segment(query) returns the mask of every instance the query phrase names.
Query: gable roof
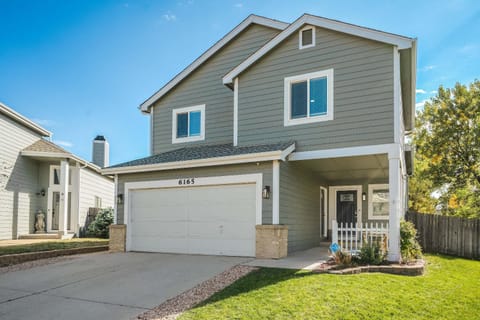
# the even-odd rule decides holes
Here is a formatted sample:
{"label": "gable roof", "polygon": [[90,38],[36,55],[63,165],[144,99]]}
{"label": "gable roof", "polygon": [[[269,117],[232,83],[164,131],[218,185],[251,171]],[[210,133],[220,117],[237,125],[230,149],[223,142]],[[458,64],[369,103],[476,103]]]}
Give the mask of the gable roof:
{"label": "gable roof", "polygon": [[280,30],[285,29],[289,24],[287,23],[251,14],[231,31],[222,38],[200,56],[159,90],[140,105],[139,108],[143,113],[150,113],[150,107],[159,99],[166,94],[179,83],[228,43],[245,29],[252,24],[257,24]]}
{"label": "gable roof", "polygon": [[277,160],[285,160],[288,155],[295,150],[295,142],[291,141],[274,143],[244,146],[233,146],[233,143],[209,145],[185,147],[165,152],[151,156],[119,164],[102,169],[103,174],[123,173],[134,172],[141,172],[187,168],[230,164]]}
{"label": "gable roof", "polygon": [[417,42],[416,38],[411,38],[395,34],[334,20],[308,14],[304,14],[272,39],[229,72],[222,79],[224,84],[231,88],[234,79],[273,49],[289,36],[304,25],[307,24],[364,38],[392,45],[396,47],[400,53],[400,74],[402,86],[401,94],[403,103],[405,128],[408,132],[414,128],[415,108],[416,70],[416,62]]}
{"label": "gable roof", "polygon": [[305,24],[313,25],[319,27],[352,35],[397,46],[400,49],[404,49],[411,48],[415,39],[410,38],[373,29],[359,26],[343,22],[322,17],[304,14],[254,53],[223,77],[223,83],[226,85],[231,85],[236,77],[245,70],[274,48],[289,36]]}
{"label": "gable roof", "polygon": [[31,120],[12,109],[4,104],[0,102],[0,113],[3,114],[16,122],[37,133],[44,137],[51,137],[52,133],[35,123]]}
{"label": "gable roof", "polygon": [[98,166],[77,156],[55,144],[51,142],[44,139],[41,139],[27,147],[22,150],[21,153],[22,156],[44,158],[64,158],[71,159],[80,163],[93,170],[98,173],[101,173],[101,168]]}

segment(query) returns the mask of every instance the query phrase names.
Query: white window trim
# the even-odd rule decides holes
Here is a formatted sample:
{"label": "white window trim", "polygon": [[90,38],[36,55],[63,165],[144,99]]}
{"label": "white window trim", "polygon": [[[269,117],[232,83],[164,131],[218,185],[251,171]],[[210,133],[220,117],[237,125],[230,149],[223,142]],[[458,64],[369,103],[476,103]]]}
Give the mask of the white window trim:
{"label": "white window trim", "polygon": [[369,184],[368,187],[368,219],[371,220],[388,220],[389,218],[389,214],[388,214],[384,216],[374,216],[373,213],[373,194],[374,190],[381,189],[385,189],[389,190],[389,184]]}
{"label": "white window trim", "polygon": [[[308,48],[313,47],[316,45],[315,28],[314,26],[310,26],[310,25],[300,29],[299,34],[299,48],[300,50]],[[309,30],[311,29],[312,31],[312,43],[308,45],[303,46],[302,44],[303,42],[303,31]]]}
{"label": "white window trim", "polygon": [[[319,196],[320,202],[319,206],[320,208],[320,217],[319,215],[320,221],[320,231],[322,228],[322,224],[324,224],[325,225],[323,234],[321,234],[320,238],[326,238],[328,235],[328,231],[329,227],[328,222],[328,190],[326,187],[320,186],[320,198]],[[321,192],[324,191],[325,197],[324,195],[323,208],[322,207],[322,203]],[[325,220],[321,221],[322,209],[324,213],[324,219]]]}
{"label": "white window trim", "polygon": [[[325,70],[299,75],[284,78],[284,126],[288,126],[328,121],[333,120],[334,104],[333,96],[334,94],[333,86],[334,80],[334,69]],[[296,82],[307,81],[307,96],[309,99],[310,93],[309,89],[310,87],[309,80],[315,78],[320,78],[325,76],[327,79],[327,114],[325,115],[309,117],[310,109],[308,105],[307,112],[307,117],[303,118],[295,119],[290,118],[291,103],[290,99],[291,93],[291,84]]]}
{"label": "white window trim", "polygon": [[[59,184],[54,184],[54,180],[53,175],[54,177],[53,171],[56,169],[60,172],[61,167],[58,165],[50,165],[49,176],[49,187],[53,187],[54,188],[58,187],[59,190],[61,183],[60,179],[61,179],[59,175]],[[73,175],[72,177],[73,172],[72,168],[69,168],[69,183],[68,188],[72,187],[73,183]]]}
{"label": "white window trim", "polygon": [[[172,112],[172,144],[188,142],[201,141],[205,139],[205,104],[199,105],[189,107],[173,109]],[[194,112],[197,111],[201,111],[200,136],[192,136],[177,138],[177,114],[184,113]],[[189,123],[188,125],[188,131],[189,129]]]}
{"label": "white window trim", "polygon": [[329,196],[328,194],[329,203],[328,207],[329,209],[328,213],[329,219],[329,225],[328,229],[331,230],[333,221],[337,220],[337,191],[342,191],[357,190],[357,223],[362,223],[362,200],[361,196],[362,192],[362,185],[350,185],[348,186],[330,186],[328,190]]}

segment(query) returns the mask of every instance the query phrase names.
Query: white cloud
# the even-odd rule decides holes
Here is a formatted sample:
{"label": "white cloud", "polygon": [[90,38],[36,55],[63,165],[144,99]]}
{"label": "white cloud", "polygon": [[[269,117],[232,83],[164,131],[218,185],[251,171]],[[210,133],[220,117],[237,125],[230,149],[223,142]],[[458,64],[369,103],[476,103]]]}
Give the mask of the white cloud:
{"label": "white cloud", "polygon": [[55,140],[53,141],[56,145],[57,144],[64,147],[72,147],[73,145],[74,144],[68,141],[60,140]]}
{"label": "white cloud", "polygon": [[420,69],[422,71],[429,71],[434,69],[438,66],[434,65],[428,65]]}
{"label": "white cloud", "polygon": [[237,8],[242,8],[243,7],[243,3],[237,3],[233,6]]}
{"label": "white cloud", "polygon": [[55,124],[56,123],[52,120],[46,119],[32,119],[32,121],[42,126],[54,126]]}
{"label": "white cloud", "polygon": [[428,100],[429,99],[424,99],[426,100],[423,100],[415,104],[415,106],[416,110],[423,109],[425,104]]}
{"label": "white cloud", "polygon": [[439,92],[435,90],[433,90],[428,93],[432,94],[436,94]]}
{"label": "white cloud", "polygon": [[422,89],[416,89],[416,94],[426,94],[426,91]]}
{"label": "white cloud", "polygon": [[163,15],[162,14],[162,18],[166,21],[170,22],[172,21],[176,21],[177,18],[176,15],[170,12],[167,13]]}

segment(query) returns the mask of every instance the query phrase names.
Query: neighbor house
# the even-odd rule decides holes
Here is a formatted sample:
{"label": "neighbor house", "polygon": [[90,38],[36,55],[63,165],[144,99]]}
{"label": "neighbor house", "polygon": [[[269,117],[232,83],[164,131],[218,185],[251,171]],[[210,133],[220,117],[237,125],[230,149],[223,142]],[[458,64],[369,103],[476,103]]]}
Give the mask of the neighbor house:
{"label": "neighbor house", "polygon": [[85,226],[89,208],[113,207],[114,193],[114,183],[112,178],[100,174],[101,166],[108,165],[108,144],[101,135],[95,139],[93,145],[94,154],[97,164],[86,161],[74,155],[48,140],[52,134],[32,121],[0,102],[0,131],[2,138],[0,142],[0,239],[15,239],[23,237],[31,237],[35,232],[35,215],[40,211],[46,215],[46,234],[37,233],[35,237],[59,237],[68,238],[79,234],[80,229]]}
{"label": "neighbor house", "polygon": [[116,175],[117,191],[116,223],[126,227],[126,250],[266,257],[277,258],[291,252],[319,246],[320,241],[331,237],[338,224],[358,225],[362,222],[388,222],[388,249],[390,260],[399,260],[399,225],[406,208],[407,174],[412,167],[404,137],[413,128],[416,67],[416,39],[306,14],[290,24],[254,15],[249,16],[141,105],[140,111],[150,116],[151,156],[105,168],[103,173]]}

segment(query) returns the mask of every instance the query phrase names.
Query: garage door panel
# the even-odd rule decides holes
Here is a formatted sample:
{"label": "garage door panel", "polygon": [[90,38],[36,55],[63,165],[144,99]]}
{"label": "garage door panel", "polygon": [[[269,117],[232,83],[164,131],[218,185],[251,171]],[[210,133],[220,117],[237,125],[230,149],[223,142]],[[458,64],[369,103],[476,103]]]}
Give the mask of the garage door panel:
{"label": "garage door panel", "polygon": [[255,230],[251,223],[235,224],[230,223],[226,224],[218,224],[214,225],[210,223],[206,222],[190,222],[188,225],[188,236],[198,238],[204,237],[205,238],[216,238],[221,240],[229,238],[246,239],[252,239],[255,235]]}
{"label": "garage door panel", "polygon": [[187,237],[187,226],[186,222],[181,223],[177,221],[173,222],[167,222],[160,220],[155,220],[153,221],[148,221],[133,223],[132,226],[131,236],[143,236],[141,235],[149,236],[156,236],[161,235],[164,237]]}
{"label": "garage door panel", "polygon": [[255,219],[256,205],[255,201],[256,189],[254,184],[240,184],[235,185],[208,186],[161,189],[137,190],[131,193],[130,212],[130,235],[131,249],[142,251],[189,253],[223,255],[255,256]]}
{"label": "garage door panel", "polygon": [[182,238],[174,238],[156,237],[140,236],[136,236],[135,239],[135,245],[134,250],[140,251],[151,252],[158,252],[179,253],[189,254],[188,245],[188,239],[184,237]]}

